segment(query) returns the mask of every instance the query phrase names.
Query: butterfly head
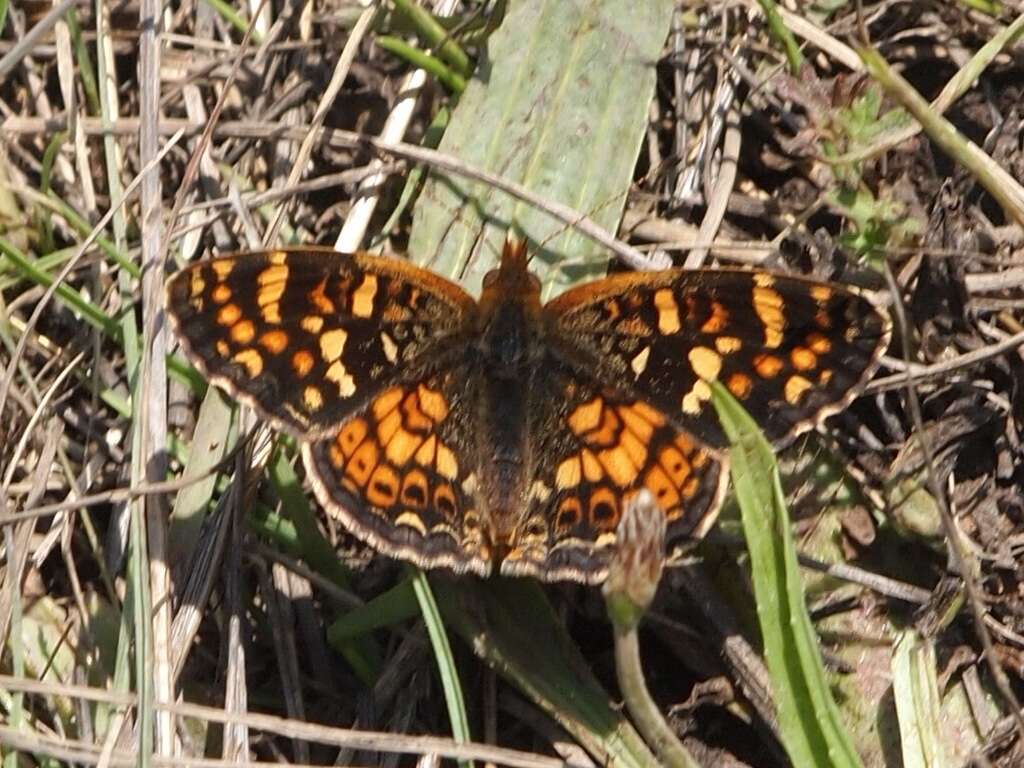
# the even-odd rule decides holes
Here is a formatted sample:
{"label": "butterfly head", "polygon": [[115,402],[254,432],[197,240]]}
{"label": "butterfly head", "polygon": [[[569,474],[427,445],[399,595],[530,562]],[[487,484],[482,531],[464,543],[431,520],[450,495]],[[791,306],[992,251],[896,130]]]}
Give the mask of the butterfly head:
{"label": "butterfly head", "polygon": [[529,308],[539,309],[541,284],[537,276],[530,272],[527,265],[528,261],[527,241],[510,236],[505,243],[499,268],[488,272],[484,278],[480,302],[483,307],[492,307],[499,304],[513,302]]}

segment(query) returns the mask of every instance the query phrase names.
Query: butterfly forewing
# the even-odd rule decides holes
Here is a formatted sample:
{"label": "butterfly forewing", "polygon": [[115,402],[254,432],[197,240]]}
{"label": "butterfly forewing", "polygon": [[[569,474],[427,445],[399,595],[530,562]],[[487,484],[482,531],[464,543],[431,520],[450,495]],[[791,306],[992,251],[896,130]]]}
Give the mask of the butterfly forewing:
{"label": "butterfly forewing", "polygon": [[671,422],[718,448],[727,444],[711,403],[710,381],[720,381],[749,411],[771,440],[784,441],[844,407],[856,395],[875,368],[890,336],[890,320],[864,295],[840,286],[769,273],[740,270],[671,271],[620,275],[572,289],[545,306],[552,344],[581,370],[596,371],[599,379],[642,399],[665,414]]}
{"label": "butterfly forewing", "polygon": [[168,283],[166,302],[171,320],[191,360],[215,383],[223,387],[279,427],[300,438],[311,439],[331,433],[348,416],[388,383],[414,375],[423,364],[436,365],[461,344],[477,304],[457,286],[403,262],[361,254],[341,254],[325,248],[235,254],[195,264],[176,274]]}

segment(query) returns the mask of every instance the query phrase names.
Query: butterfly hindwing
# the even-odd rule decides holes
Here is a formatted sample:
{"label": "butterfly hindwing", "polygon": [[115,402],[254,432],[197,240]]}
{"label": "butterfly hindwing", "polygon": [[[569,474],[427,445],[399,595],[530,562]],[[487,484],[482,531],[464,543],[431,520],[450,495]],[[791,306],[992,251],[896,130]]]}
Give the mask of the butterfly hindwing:
{"label": "butterfly hindwing", "polygon": [[304,440],[327,435],[378,391],[425,360],[435,363],[453,347],[469,325],[477,304],[456,285],[404,262],[361,254],[341,254],[328,249],[306,249],[229,255],[194,264],[173,276],[167,285],[166,304],[172,322],[189,357],[212,382],[223,387],[280,428]]}
{"label": "butterfly hindwing", "polygon": [[551,581],[568,580],[598,583],[605,577],[609,557],[615,548],[617,528],[627,501],[642,488],[647,488],[666,517],[668,543],[673,544],[687,537],[699,538],[715,518],[727,484],[727,458],[671,424],[663,413],[646,403],[589,379],[584,374],[551,361],[538,381],[531,420],[535,461],[520,538],[502,561],[502,572],[511,575],[530,575]]}
{"label": "butterfly hindwing", "polygon": [[866,297],[855,290],[800,278],[745,270],[670,271],[618,275],[571,289],[545,306],[551,342],[579,368],[595,371],[598,378],[646,400],[675,424],[719,448],[727,444],[711,404],[709,381],[720,381],[748,410],[771,440],[784,441],[847,405],[875,369],[890,335],[889,318]]}
{"label": "butterfly hindwing", "polygon": [[386,555],[411,561],[422,567],[446,567],[456,571],[486,575],[492,568],[484,528],[475,504],[475,442],[472,419],[475,381],[464,366],[457,365],[443,371],[387,387],[347,420],[331,439],[304,444],[303,453],[307,471],[322,507],[348,530]]}

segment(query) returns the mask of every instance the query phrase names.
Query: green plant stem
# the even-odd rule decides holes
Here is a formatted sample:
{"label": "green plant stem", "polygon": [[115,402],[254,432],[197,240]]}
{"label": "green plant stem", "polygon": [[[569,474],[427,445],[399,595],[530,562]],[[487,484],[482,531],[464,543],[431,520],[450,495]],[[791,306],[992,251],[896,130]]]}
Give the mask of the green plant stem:
{"label": "green plant stem", "polygon": [[408,61],[411,65],[424,70],[438,78],[449,90],[456,94],[460,94],[466,89],[466,80],[457,72],[436,57],[417,48],[397,38],[383,35],[377,37],[375,42],[381,48]]}
{"label": "green plant stem", "polygon": [[635,623],[629,629],[616,624],[614,637],[616,669],[620,688],[627,708],[637,728],[657,754],[664,765],[674,768],[699,768],[699,765],[682,744],[662,716],[658,707],[651,697],[644,679],[640,661],[638,635]]}
{"label": "green plant stem", "polygon": [[770,0],[758,0],[759,5],[765,17],[770,33],[782,46],[787,59],[789,70],[794,75],[798,74],[803,64],[804,59],[798,43],[792,33],[785,24],[774,3]]}

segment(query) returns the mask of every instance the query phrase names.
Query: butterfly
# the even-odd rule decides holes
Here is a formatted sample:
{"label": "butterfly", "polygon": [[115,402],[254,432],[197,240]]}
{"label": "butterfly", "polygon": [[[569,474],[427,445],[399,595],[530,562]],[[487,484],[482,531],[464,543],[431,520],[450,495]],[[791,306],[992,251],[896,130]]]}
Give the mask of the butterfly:
{"label": "butterfly", "polygon": [[187,357],[206,377],[298,441],[313,490],[325,512],[379,552],[417,565],[485,576],[491,573],[594,584],[604,580],[625,503],[640,490],[648,489],[665,516],[669,543],[700,537],[714,521],[728,484],[726,440],[711,405],[711,382],[721,382],[776,442],[786,441],[850,404],[874,371],[892,333],[888,315],[857,289],[768,272],[736,269],[626,273],[580,285],[544,304],[523,243],[509,240],[498,268],[486,276],[479,300],[443,277],[400,260],[313,247],[227,255],[194,264],[173,275],[166,287],[166,310]]}

